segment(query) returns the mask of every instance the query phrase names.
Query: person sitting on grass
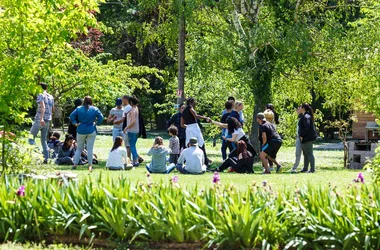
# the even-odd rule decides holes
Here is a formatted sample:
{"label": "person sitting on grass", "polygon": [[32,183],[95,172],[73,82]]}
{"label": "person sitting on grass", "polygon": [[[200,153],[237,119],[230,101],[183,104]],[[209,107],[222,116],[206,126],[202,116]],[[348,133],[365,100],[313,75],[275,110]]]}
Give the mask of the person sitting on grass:
{"label": "person sitting on grass", "polygon": [[[183,150],[178,160],[178,165],[177,163],[176,168],[180,173],[185,174],[203,174],[206,170],[206,166],[204,163],[204,154],[202,150],[198,147],[198,143],[197,138],[193,137],[191,137],[188,144],[189,147]],[[187,163],[184,165],[185,161]]]}
{"label": "person sitting on grass", "polygon": [[233,157],[229,158],[223,162],[221,166],[216,169],[216,171],[221,172],[226,169],[230,167],[231,167],[230,171],[228,172],[247,173],[253,173],[253,169],[254,157],[252,153],[248,151],[247,150],[247,146],[245,142],[243,141],[238,141],[237,144],[237,157]]}
{"label": "person sitting on grass", "polygon": [[167,174],[171,172],[175,167],[175,164],[173,163],[168,166],[167,167],[166,160],[167,155],[171,153],[171,150],[167,148],[163,145],[163,138],[161,137],[156,137],[154,141],[154,143],[152,147],[147,154],[148,156],[152,156],[152,159],[150,163],[146,165],[146,169],[147,169],[149,173],[162,173]]}
{"label": "person sitting on grass", "polygon": [[54,132],[50,137],[48,143],[47,142],[49,150],[51,153],[51,158],[55,158],[57,157],[59,148],[60,140],[59,140],[61,135],[60,134],[59,132]]}
{"label": "person sitting on grass", "polygon": [[129,163],[127,156],[127,152],[124,146],[123,145],[123,138],[120,136],[116,136],[113,146],[111,150],[106,164],[106,168],[110,170],[124,170],[126,165]]}
{"label": "person sitting on grass", "polygon": [[59,144],[58,147],[58,155],[55,164],[60,165],[74,165],[74,159],[76,148],[74,137],[72,135],[68,134],[67,136],[66,134],[65,140],[64,142]]}
{"label": "person sitting on grass", "polygon": [[177,127],[173,125],[168,128],[168,132],[171,137],[169,140],[169,147],[171,151],[169,159],[169,163],[173,163],[176,164],[178,163],[178,159],[180,152],[180,142],[178,136],[177,138],[178,131]]}

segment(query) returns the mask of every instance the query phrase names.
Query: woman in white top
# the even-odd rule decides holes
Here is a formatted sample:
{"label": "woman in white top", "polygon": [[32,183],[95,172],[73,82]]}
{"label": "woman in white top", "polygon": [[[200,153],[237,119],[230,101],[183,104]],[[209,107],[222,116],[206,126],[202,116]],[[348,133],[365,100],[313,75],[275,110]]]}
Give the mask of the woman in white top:
{"label": "woman in white top", "polygon": [[[256,154],[256,152],[253,147],[249,139],[245,134],[242,128],[242,125],[236,118],[229,116],[226,121],[228,123],[222,123],[215,121],[211,121],[211,123],[216,125],[222,128],[227,128],[229,134],[233,134],[231,138],[226,138],[224,135],[222,138],[228,141],[230,141],[236,143],[239,141],[243,141],[246,143],[247,149],[254,157]],[[236,147],[234,150],[232,150],[228,157],[230,158],[233,157],[237,157]]]}
{"label": "woman in white top", "polygon": [[124,171],[125,167],[123,166],[128,163],[127,152],[124,146],[123,145],[123,140],[121,136],[117,136],[115,139],[113,146],[111,150],[105,167],[111,170],[119,170],[123,169]]}

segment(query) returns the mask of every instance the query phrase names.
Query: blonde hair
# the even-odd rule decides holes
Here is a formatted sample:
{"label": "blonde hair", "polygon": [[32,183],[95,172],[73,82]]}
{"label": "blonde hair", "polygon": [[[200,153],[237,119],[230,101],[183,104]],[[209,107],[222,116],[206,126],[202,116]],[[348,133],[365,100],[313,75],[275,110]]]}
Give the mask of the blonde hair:
{"label": "blonde hair", "polygon": [[275,120],[274,122],[274,113],[269,109],[268,109],[264,111],[264,115],[266,120],[271,123],[274,124]]}
{"label": "blonde hair", "polygon": [[234,108],[235,109],[236,109],[240,106],[244,104],[240,101],[235,101]]}

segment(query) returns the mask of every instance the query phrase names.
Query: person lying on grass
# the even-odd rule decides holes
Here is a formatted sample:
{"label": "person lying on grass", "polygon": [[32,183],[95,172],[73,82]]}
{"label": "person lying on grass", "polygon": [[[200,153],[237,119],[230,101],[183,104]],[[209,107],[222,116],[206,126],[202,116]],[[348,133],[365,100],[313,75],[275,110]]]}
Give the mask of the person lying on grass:
{"label": "person lying on grass", "polygon": [[175,164],[174,163],[167,166],[167,159],[166,161],[167,156],[171,153],[170,149],[165,147],[163,143],[163,138],[161,137],[156,137],[154,141],[154,143],[152,147],[147,154],[148,156],[152,156],[152,158],[150,163],[146,165],[146,169],[147,169],[149,173],[163,173],[167,174],[171,172],[175,168]]}

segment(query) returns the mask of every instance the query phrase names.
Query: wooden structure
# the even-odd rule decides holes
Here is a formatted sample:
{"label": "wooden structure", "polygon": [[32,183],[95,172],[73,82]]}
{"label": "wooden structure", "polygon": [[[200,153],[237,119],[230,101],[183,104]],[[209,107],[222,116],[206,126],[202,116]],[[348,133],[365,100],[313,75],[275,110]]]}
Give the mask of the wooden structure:
{"label": "wooden structure", "polygon": [[379,140],[380,138],[379,132],[379,128],[376,123],[375,120],[376,119],[374,115],[370,113],[355,111],[355,116],[357,117],[357,121],[353,122],[352,129],[352,139],[359,140],[363,140],[367,141],[372,140]]}
{"label": "wooden structure", "polygon": [[349,141],[348,144],[348,167],[351,169],[362,169],[364,166],[367,160],[370,159],[374,157],[376,153],[375,152],[376,148],[380,146],[377,143],[365,142],[364,141],[360,142]]}

